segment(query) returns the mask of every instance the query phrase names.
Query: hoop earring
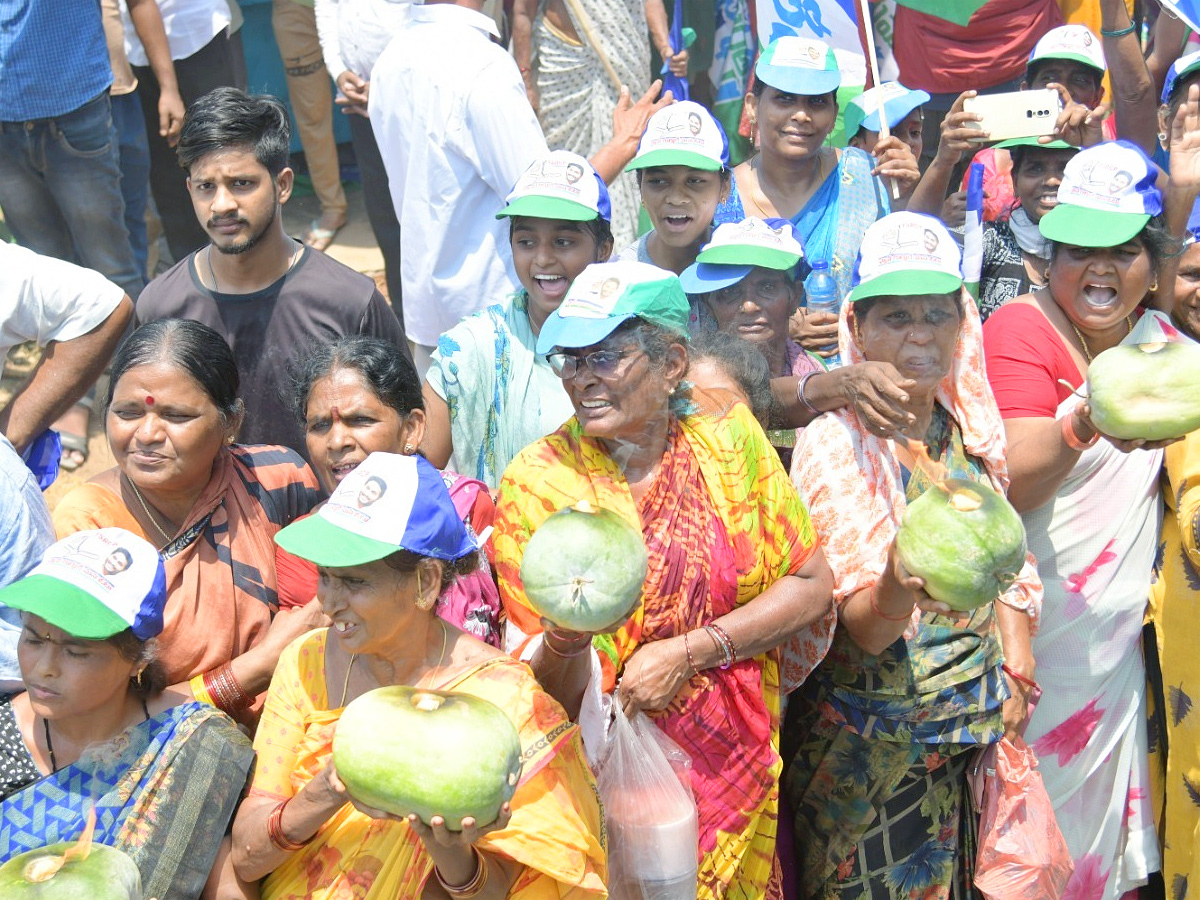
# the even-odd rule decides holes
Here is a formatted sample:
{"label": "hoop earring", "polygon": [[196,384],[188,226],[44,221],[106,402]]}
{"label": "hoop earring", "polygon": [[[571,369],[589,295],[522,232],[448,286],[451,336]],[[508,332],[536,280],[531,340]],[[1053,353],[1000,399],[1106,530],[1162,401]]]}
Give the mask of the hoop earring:
{"label": "hoop earring", "polygon": [[415,601],[416,607],[422,611],[429,611],[434,605],[436,598],[427,600],[424,595],[420,569],[416,569],[417,591],[417,597]]}
{"label": "hoop earring", "polygon": [[1156,278],[1149,288],[1149,292],[1153,293],[1158,290],[1158,282]]}
{"label": "hoop earring", "polygon": [[143,681],[144,669],[139,671],[134,679],[134,683],[136,687],[140,690],[144,688]]}

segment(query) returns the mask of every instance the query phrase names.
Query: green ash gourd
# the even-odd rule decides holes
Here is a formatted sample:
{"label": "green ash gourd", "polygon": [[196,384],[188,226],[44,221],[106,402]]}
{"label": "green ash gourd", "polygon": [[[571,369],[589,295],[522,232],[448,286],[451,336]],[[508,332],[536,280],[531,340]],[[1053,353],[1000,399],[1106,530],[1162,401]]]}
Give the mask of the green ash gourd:
{"label": "green ash gourd", "polygon": [[444,817],[448,830],[462,831],[462,818],[473,817],[480,826],[495,821],[502,804],[512,798],[521,773],[521,744],[517,730],[507,714],[491,702],[465,693],[436,691],[405,686],[386,686],[365,693],[348,704],[338,722],[331,748],[335,770],[353,798],[363,804],[401,817],[414,813],[427,825],[435,815]]}
{"label": "green ash gourd", "polygon": [[647,551],[640,531],[616,513],[581,502],[573,506],[557,511],[538,527],[526,545],[521,564],[521,578],[527,598],[534,611],[559,627],[577,632],[598,632],[618,627],[637,609],[647,572]]}
{"label": "green ash gourd", "polygon": [[122,851],[105,845],[91,843],[90,831],[85,837],[90,846],[83,850],[84,838],[75,844],[60,843],[19,854],[0,867],[0,897],[4,900],[143,900],[140,873],[132,859]]}
{"label": "green ash gourd", "polygon": [[945,603],[956,611],[970,611],[996,599],[1012,585],[1024,563],[1026,555],[1026,535],[1020,516],[1006,499],[989,487],[978,482],[951,478],[928,490],[908,506],[902,523],[896,535],[896,548],[899,559],[907,570],[925,581],[925,591],[934,599]]}
{"label": "green ash gourd", "polygon": [[1099,354],[1090,364],[1087,375],[1091,421],[1104,434],[1122,440],[1141,439],[1156,441],[1181,437],[1200,427],[1200,346],[1179,342],[1158,342],[1114,347]]}

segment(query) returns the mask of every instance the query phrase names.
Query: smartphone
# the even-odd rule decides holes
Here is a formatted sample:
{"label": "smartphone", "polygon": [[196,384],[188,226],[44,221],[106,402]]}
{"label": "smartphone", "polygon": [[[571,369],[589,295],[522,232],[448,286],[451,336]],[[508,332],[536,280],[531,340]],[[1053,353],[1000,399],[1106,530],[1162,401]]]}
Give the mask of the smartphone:
{"label": "smartphone", "polygon": [[966,123],[988,133],[988,137],[978,140],[992,142],[1014,138],[1039,136],[1052,134],[1062,107],[1061,96],[1052,88],[975,96],[964,101],[964,111],[980,114],[983,120]]}

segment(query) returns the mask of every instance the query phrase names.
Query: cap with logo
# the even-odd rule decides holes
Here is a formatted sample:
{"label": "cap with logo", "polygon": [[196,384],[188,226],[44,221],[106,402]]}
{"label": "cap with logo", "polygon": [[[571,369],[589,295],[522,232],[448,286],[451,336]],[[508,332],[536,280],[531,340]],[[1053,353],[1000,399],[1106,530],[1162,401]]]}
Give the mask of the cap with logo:
{"label": "cap with logo", "polygon": [[660,166],[679,165],[709,171],[720,171],[729,165],[728,139],[722,126],[704,106],[692,101],[681,101],[662,108],[650,118],[634,158],[626,167],[626,171]]}
{"label": "cap with logo", "polygon": [[755,67],[755,76],[767,85],[787,93],[812,96],[829,93],[837,90],[841,83],[841,75],[834,52],[825,42],[793,36],[783,36],[772,41],[762,53]]}
{"label": "cap with logo", "polygon": [[1054,59],[1071,60],[1093,68],[1102,74],[1106,71],[1106,63],[1100,39],[1085,26],[1078,24],[1069,24],[1050,29],[1035,45],[1030,56],[1027,67],[1044,60]]}
{"label": "cap with logo", "polygon": [[930,95],[922,90],[909,89],[894,81],[888,81],[865,91],[848,102],[844,115],[845,134],[852,138],[862,127],[872,131],[880,131],[880,108],[884,110],[884,120],[889,128],[895,128],[914,110],[930,100]]}
{"label": "cap with logo", "polygon": [[573,348],[587,347],[604,339],[625,321],[636,317],[683,336],[687,336],[690,305],[678,276],[671,272],[646,263],[629,261],[590,264],[586,267],[572,284],[560,306],[548,316],[538,336],[536,351],[539,355],[549,354],[555,347]]}
{"label": "cap with logo", "polygon": [[0,604],[35,614],[75,638],[101,641],[128,629],[140,640],[146,641],[160,634],[163,628],[163,612],[167,596],[165,571],[157,550],[143,538],[119,527],[73,533],[49,547],[42,560],[28,575],[0,590]]}
{"label": "cap with logo", "polygon": [[1093,247],[1110,247],[1122,244],[1139,234],[1151,217],[1162,211],[1162,196],[1155,184],[1158,170],[1141,149],[1130,142],[1121,140],[1106,142],[1080,151],[1066,165],[1057,193],[1058,205],[1040,219],[1039,228],[1044,238],[1071,245]]}
{"label": "cap with logo", "polygon": [[507,197],[505,207],[496,214],[496,218],[518,216],[575,221],[589,221],[601,218],[611,222],[611,207],[608,189],[602,179],[586,158],[564,150],[556,150],[534,161],[521,176]]}
{"label": "cap with logo", "polygon": [[374,452],[346,476],[316,513],[292,523],[276,534],[275,542],[290,553],[320,565],[339,567],[360,565],[384,558],[400,550],[443,560],[456,560],[478,549],[478,545],[466,529],[455,508],[439,472],[424,457]]}
{"label": "cap with logo", "polygon": [[1179,58],[1171,64],[1166,77],[1160,99],[1163,104],[1170,103],[1177,86],[1182,81],[1200,70],[1200,51],[1195,51]]}
{"label": "cap with logo", "polygon": [[685,291],[691,294],[707,293],[738,283],[756,267],[778,270],[791,270],[802,260],[804,255],[799,233],[790,221],[778,218],[764,219],[751,217],[738,222],[721,224],[714,231],[709,242],[702,247],[695,262],[680,275],[680,281]]}
{"label": "cap with logo", "polygon": [[960,289],[963,283],[960,252],[956,242],[939,219],[928,215],[904,211],[885,216],[868,227],[864,235],[852,277],[852,289],[847,299],[852,302],[872,297],[946,293]]}

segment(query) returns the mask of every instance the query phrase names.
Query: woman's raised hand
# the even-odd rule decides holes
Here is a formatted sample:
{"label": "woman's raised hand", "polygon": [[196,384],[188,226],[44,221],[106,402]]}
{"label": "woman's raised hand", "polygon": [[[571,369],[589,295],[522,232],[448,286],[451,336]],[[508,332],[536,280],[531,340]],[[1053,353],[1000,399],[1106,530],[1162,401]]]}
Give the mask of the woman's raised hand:
{"label": "woman's raised hand", "polygon": [[894,135],[890,134],[877,142],[872,152],[877,164],[871,173],[876,176],[893,179],[898,187],[900,196],[905,197],[911,194],[922,176],[916,159],[908,145]]}
{"label": "woman's raised hand", "polygon": [[973,153],[979,148],[981,140],[987,140],[988,133],[976,127],[972,127],[967,123],[981,121],[982,117],[977,113],[967,112],[963,109],[965,100],[977,97],[977,91],[969,90],[958,96],[940,125],[940,139],[935,159],[939,164],[949,167],[956,165],[966,153]]}
{"label": "woman's raised hand", "polygon": [[1063,104],[1063,108],[1058,117],[1053,135],[1039,137],[1039,143],[1049,143],[1057,139],[1081,147],[1088,147],[1101,143],[1103,138],[1102,124],[1109,114],[1109,107],[1106,101],[1102,103],[1093,110],[1073,100],[1065,87],[1057,83],[1049,83],[1048,88],[1056,90],[1059,94]]}
{"label": "woman's raised hand", "polygon": [[1170,184],[1172,188],[1189,189],[1193,195],[1200,191],[1200,85],[1193,84],[1189,87],[1187,98],[1180,106],[1171,124],[1170,143]]}

